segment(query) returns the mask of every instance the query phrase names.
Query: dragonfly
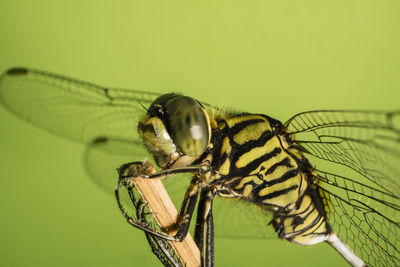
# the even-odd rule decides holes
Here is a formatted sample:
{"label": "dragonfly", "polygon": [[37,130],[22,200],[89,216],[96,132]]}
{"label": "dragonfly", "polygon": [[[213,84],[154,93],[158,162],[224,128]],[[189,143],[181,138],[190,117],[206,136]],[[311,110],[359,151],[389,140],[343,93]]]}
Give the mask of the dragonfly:
{"label": "dragonfly", "polygon": [[[116,195],[121,210],[130,224],[144,231],[153,250],[163,264],[177,266],[182,265],[173,253],[167,241],[181,241],[188,233],[196,205],[197,209],[195,240],[201,252],[203,266],[214,266],[214,225],[216,235],[232,237],[258,237],[271,234],[268,228],[274,230],[279,238],[301,245],[310,245],[327,242],[353,266],[400,266],[400,260],[400,115],[400,111],[356,110],[320,110],[303,112],[295,115],[283,123],[266,115],[224,110],[177,93],[163,94],[134,90],[108,88],[45,71],[16,67],[7,71],[0,79],[0,98],[4,106],[17,115],[53,133],[87,144],[86,161],[87,172],[105,189],[112,190],[118,184]],[[176,234],[171,235],[151,221],[151,211],[133,190],[137,177],[147,179],[169,178],[163,180],[173,196],[179,194],[184,195],[176,225],[178,230]],[[130,167],[147,161],[130,163],[132,159],[143,160],[150,154],[159,170],[151,173],[129,173]],[[121,188],[127,189],[129,195],[126,200],[120,201],[119,192]],[[186,185],[179,176],[184,175],[192,177]],[[119,178],[112,172],[119,166]],[[230,209],[220,208],[233,202]],[[129,205],[132,211],[129,215],[126,210]]]}

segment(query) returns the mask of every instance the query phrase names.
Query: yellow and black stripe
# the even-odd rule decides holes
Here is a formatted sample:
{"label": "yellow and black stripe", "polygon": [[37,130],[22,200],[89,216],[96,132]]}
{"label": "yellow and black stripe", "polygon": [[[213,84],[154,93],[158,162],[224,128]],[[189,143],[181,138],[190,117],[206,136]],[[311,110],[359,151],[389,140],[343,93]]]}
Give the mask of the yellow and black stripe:
{"label": "yellow and black stripe", "polygon": [[322,201],[316,190],[312,187],[310,187],[297,203],[295,208],[285,212],[276,212],[272,223],[279,237],[287,239],[295,243],[303,245],[310,245],[325,241],[328,236],[331,232],[331,228],[327,222],[326,215],[323,206],[321,205]]}
{"label": "yellow and black stripe", "polygon": [[265,115],[245,114],[230,115],[218,120],[218,125],[214,130],[212,143],[214,148],[211,164],[216,171],[218,180],[213,182],[223,184],[220,196],[242,198],[275,212],[273,223],[280,237],[302,244],[310,244],[323,241],[330,229],[326,221],[325,213],[320,199],[316,193],[309,188],[312,183],[312,168],[308,161],[292,146],[289,135],[283,130],[283,126],[280,122]]}

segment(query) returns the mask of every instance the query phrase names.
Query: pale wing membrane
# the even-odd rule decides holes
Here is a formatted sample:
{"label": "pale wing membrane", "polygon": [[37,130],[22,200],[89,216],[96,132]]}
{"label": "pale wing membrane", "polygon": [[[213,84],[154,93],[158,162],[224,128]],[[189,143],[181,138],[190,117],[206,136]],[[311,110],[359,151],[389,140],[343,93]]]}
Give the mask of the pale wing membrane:
{"label": "pale wing membrane", "polygon": [[87,172],[96,183],[109,194],[113,195],[114,191],[118,184],[118,168],[124,164],[135,161],[140,161],[148,158],[148,154],[144,149],[142,144],[131,139],[114,138],[110,137],[102,137],[95,140],[88,145],[84,157],[84,163]]}
{"label": "pale wing membrane", "polygon": [[[104,189],[113,196],[118,183],[118,168],[123,164],[134,161],[136,157],[135,152],[140,154],[138,156],[142,154],[139,146],[129,140],[106,138],[102,138],[94,141],[88,145],[84,158],[86,167],[89,174],[102,189]],[[136,218],[136,209],[133,207],[132,202],[125,191],[121,195],[125,209],[132,217]]]}
{"label": "pale wing membrane", "polygon": [[[107,147],[108,153],[126,156],[130,153],[128,159],[133,160],[144,153],[142,142],[137,133],[137,125],[139,118],[147,112],[141,105],[148,106],[159,94],[138,91],[118,89],[110,89],[74,79],[46,72],[30,69],[11,69],[0,78],[0,99],[4,105],[14,113],[34,124],[59,135],[89,144],[93,146],[96,142],[112,139],[123,140],[131,144],[125,149],[121,149],[117,146]],[[97,162],[96,167],[88,170],[97,184],[111,194],[117,183],[117,176],[116,169],[125,162],[120,161],[115,165],[111,157],[111,161]],[[112,171],[112,176],[108,175],[106,180],[104,173],[109,174],[104,166],[110,167],[109,171]],[[127,149],[134,145],[136,149]]]}
{"label": "pale wing membrane", "polygon": [[272,219],[272,214],[253,204],[245,200],[231,199],[216,197],[213,204],[213,210],[215,234],[216,237],[229,238],[244,238],[242,239],[250,238],[257,239],[276,238],[277,234],[273,229],[272,225],[268,225]]}
{"label": "pale wing membrane", "polygon": [[290,119],[286,124],[289,132],[294,134],[296,144],[300,146],[309,157],[310,161],[317,169],[316,182],[325,201],[330,223],[342,240],[370,265],[375,266],[400,266],[400,112],[358,111],[314,111],[299,114]]}
{"label": "pale wing membrane", "polygon": [[60,135],[80,141],[89,142],[96,138],[104,136],[115,136],[133,138],[138,138],[137,131],[138,119],[146,113],[142,105],[148,106],[159,94],[131,90],[111,89],[55,74],[29,69],[11,69],[0,78],[0,99],[6,107],[14,113],[35,124]]}
{"label": "pale wing membrane", "polygon": [[329,222],[334,230],[343,241],[359,256],[370,266],[399,266],[400,262],[399,254],[400,256],[399,247],[400,241],[398,215],[400,211],[397,198],[352,180],[356,177],[351,175],[352,179],[345,177],[317,170],[319,183],[318,184],[322,198],[327,201],[325,206],[328,214]]}

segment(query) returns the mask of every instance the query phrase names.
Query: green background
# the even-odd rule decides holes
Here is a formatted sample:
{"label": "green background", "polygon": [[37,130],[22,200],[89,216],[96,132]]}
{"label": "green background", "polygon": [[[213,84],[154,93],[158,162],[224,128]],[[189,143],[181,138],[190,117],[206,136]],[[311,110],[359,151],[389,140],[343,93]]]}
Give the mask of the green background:
{"label": "green background", "polygon": [[[0,72],[12,66],[27,66],[46,70],[109,86],[163,92],[177,90],[206,102],[233,107],[244,111],[264,113],[284,121],[295,113],[312,109],[360,108],[365,109],[399,109],[400,83],[400,36],[399,1],[253,1],[63,1],[33,1],[1,0],[0,5]],[[16,118],[0,107],[0,266],[158,266],[147,245],[143,234],[125,223],[113,198],[105,194],[86,177],[81,163],[84,146],[67,141],[42,131]],[[216,266],[287,266],[292,263],[298,266],[347,266],[341,257],[325,244],[308,247],[299,247],[277,239],[263,240],[234,240],[216,239]]]}

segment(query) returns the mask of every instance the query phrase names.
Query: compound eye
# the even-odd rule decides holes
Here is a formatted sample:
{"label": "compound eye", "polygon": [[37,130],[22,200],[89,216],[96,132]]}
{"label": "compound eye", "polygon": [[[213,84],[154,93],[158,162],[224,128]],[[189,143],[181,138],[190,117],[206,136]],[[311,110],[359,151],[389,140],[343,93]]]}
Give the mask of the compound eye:
{"label": "compound eye", "polygon": [[199,156],[206,150],[210,136],[210,125],[208,115],[207,113],[200,103],[192,98],[185,96],[177,96],[168,101],[166,105],[166,111],[168,127],[169,132],[175,144],[185,155],[192,156]]}

